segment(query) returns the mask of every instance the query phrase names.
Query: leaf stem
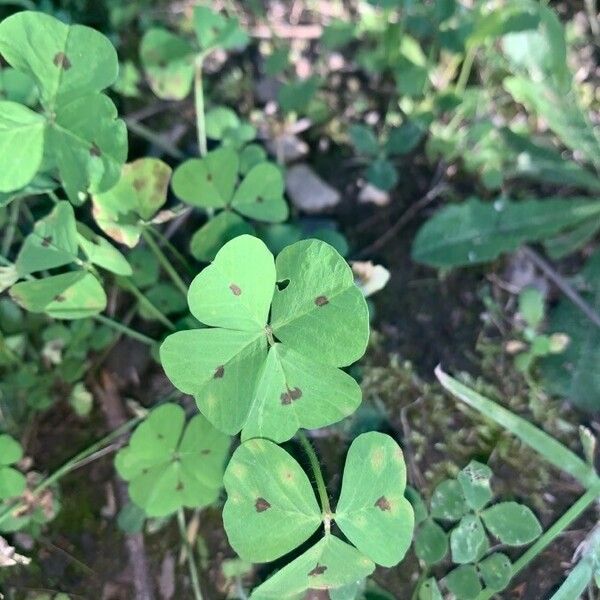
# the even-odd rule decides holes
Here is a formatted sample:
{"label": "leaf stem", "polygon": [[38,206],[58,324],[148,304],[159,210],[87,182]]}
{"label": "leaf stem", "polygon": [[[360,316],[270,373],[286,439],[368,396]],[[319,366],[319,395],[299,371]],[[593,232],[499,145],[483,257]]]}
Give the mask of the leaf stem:
{"label": "leaf stem", "polygon": [[127,326],[104,315],[99,314],[92,317],[97,321],[114,329],[125,335],[150,346],[158,344],[158,341],[147,336],[128,327]]}
{"label": "leaf stem", "polygon": [[142,235],[146,243],[150,249],[155,255],[161,265],[176,286],[182,293],[187,300],[188,288],[161,249],[146,229],[142,229]]}
{"label": "leaf stem", "polygon": [[303,449],[309,460],[312,469],[320,499],[322,508],[326,533],[329,533],[331,520],[333,514],[331,508],[327,491],[322,471],[317,454],[314,449],[305,432],[300,430],[297,435]]}
{"label": "leaf stem", "polygon": [[8,255],[13,242],[19,216],[20,204],[19,200],[14,200],[11,206],[9,216],[9,221],[4,234],[1,250],[2,255]]}
{"label": "leaf stem", "polygon": [[188,564],[195,600],[204,600],[200,588],[198,572],[194,561],[193,550],[187,536],[187,527],[183,508],[180,508],[177,513],[177,517],[181,538],[186,551]]}
{"label": "leaf stem", "polygon": [[[512,571],[512,578],[527,566],[533,560],[591,505],[600,496],[600,483],[596,483],[571,506],[522,556],[513,564]],[[485,589],[477,596],[476,600],[488,600],[498,593],[492,590]]]}
{"label": "leaf stem", "polygon": [[184,160],[187,156],[162,135],[154,133],[151,129],[143,125],[134,119],[126,118],[125,120],[127,127],[131,132],[155,145],[155,146],[159,148],[166,154],[177,160]]}
{"label": "leaf stem", "polygon": [[169,320],[167,316],[154,304],[149,300],[141,290],[126,277],[118,277],[117,280],[118,284],[134,295],[141,305],[143,305],[150,312],[164,325],[171,330],[175,330],[176,328],[173,322]]}
{"label": "leaf stem", "polygon": [[204,96],[202,79],[203,71],[203,62],[204,58],[203,54],[199,54],[196,58],[195,62],[194,85],[195,104],[198,145],[200,156],[204,157],[207,152],[207,144],[205,120]]}
{"label": "leaf stem", "polygon": [[466,53],[461,69],[456,86],[456,92],[461,95],[464,93],[473,65],[476,56],[477,50],[477,46],[469,46]]}

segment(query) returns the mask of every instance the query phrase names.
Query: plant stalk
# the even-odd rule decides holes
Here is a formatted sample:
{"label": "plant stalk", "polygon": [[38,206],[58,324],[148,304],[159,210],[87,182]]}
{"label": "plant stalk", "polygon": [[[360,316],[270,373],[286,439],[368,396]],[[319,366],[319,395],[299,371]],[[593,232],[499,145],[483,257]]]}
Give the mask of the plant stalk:
{"label": "plant stalk", "polygon": [[326,532],[329,533],[331,520],[333,514],[331,508],[326,486],[318,457],[312,445],[305,432],[301,430],[298,433],[298,438],[302,447],[308,458],[312,469],[320,499],[322,508]]}
{"label": "plant stalk", "polygon": [[467,50],[456,85],[456,91],[459,95],[463,94],[466,88],[471,72],[476,55],[477,51],[477,46],[470,46]]}
{"label": "plant stalk", "polygon": [[194,559],[193,550],[187,536],[187,527],[183,508],[179,508],[177,515],[177,519],[182,540],[186,551],[188,564],[192,585],[195,600],[203,600],[202,592],[201,592],[198,573]]}
{"label": "plant stalk", "polygon": [[199,153],[202,158],[207,154],[207,145],[205,117],[204,95],[202,78],[203,74],[203,64],[204,56],[200,53],[195,60],[194,84],[195,106],[197,134]]}
{"label": "plant stalk", "polygon": [[179,290],[180,290],[186,299],[187,297],[188,288],[161,249],[146,229],[142,229],[142,235],[147,245],[154,254],[165,271]]}
{"label": "plant stalk", "polygon": [[114,329],[127,336],[147,345],[152,346],[158,343],[158,341],[153,339],[122,324],[104,315],[99,314],[93,317],[95,320]]}
{"label": "plant stalk", "polygon": [[118,277],[117,280],[122,287],[133,294],[142,306],[143,305],[150,312],[164,325],[171,330],[175,330],[176,328],[173,322],[169,320],[167,316],[154,304],[147,298],[141,290],[126,277]]}
{"label": "plant stalk", "polygon": [[13,242],[19,216],[20,204],[19,200],[14,200],[11,206],[9,216],[9,221],[4,234],[1,250],[1,253],[6,256],[9,254]]}

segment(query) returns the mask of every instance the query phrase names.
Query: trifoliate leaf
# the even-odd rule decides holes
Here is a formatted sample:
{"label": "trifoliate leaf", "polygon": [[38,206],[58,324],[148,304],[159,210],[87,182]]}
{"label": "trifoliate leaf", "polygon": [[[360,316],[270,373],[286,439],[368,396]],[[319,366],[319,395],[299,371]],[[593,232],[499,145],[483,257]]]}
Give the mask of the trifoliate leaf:
{"label": "trifoliate leaf", "polygon": [[287,565],[264,583],[253,591],[250,600],[299,600],[307,598],[333,598],[332,594],[334,590],[350,584],[366,577],[374,571],[374,564],[354,548],[334,536],[329,534],[302,555]]}
{"label": "trifoliate leaf", "polygon": [[[0,104],[0,153],[4,158],[6,166],[0,170],[0,192],[11,192],[22,188],[32,180],[39,169],[42,162],[44,143],[45,119],[39,114],[20,104],[3,100]],[[10,156],[10,169],[7,161]]]}
{"label": "trifoliate leaf", "polygon": [[416,531],[414,544],[416,556],[430,565],[436,564],[444,558],[448,551],[448,535],[441,526],[431,519],[427,519]]}
{"label": "trifoliate leaf", "polygon": [[391,437],[377,432],[371,432],[357,436],[349,450],[344,471],[341,494],[336,510],[335,519],[341,530],[358,549],[375,562],[384,566],[390,567],[398,563],[403,558],[411,543],[414,525],[414,516],[412,507],[404,495],[406,484],[406,469],[401,449]]}
{"label": "trifoliate leaf", "polygon": [[449,573],[446,577],[446,584],[449,590],[458,598],[462,600],[472,600],[476,598],[482,588],[476,568],[472,565],[462,565]]}
{"label": "trifoliate leaf", "polygon": [[195,6],[193,17],[194,26],[199,46],[205,53],[217,47],[222,49],[243,48],[248,42],[248,36],[245,31],[241,28],[236,18],[228,18],[220,14],[205,6]]}
{"label": "trifoliate leaf", "polygon": [[18,272],[21,277],[37,272],[69,264],[77,260],[78,248],[78,242],[76,224],[73,208],[69,202],[63,201],[57,204],[49,215],[37,222],[32,233],[27,236],[20,250],[15,264]]}
{"label": "trifoliate leaf", "polygon": [[129,445],[117,454],[115,465],[121,477],[129,482],[129,492],[131,499],[151,517],[167,516],[182,507],[199,508],[214,502],[218,497],[222,482],[224,466],[230,443],[230,438],[215,430],[201,415],[195,415],[185,427],[185,414],[182,408],[173,404],[165,404],[153,410],[148,417],[136,430],[132,436]]}
{"label": "trifoliate leaf", "polygon": [[254,228],[241,217],[231,211],[223,211],[210,220],[198,230],[194,234],[190,242],[190,252],[197,260],[208,262],[214,260],[218,251],[221,249],[224,244],[237,237],[244,234],[254,234]]}
{"label": "trifoliate leaf", "polygon": [[[368,316],[364,298],[353,282],[351,270],[339,254],[325,243],[312,240],[290,246],[278,256],[276,273],[273,257],[264,244],[256,238],[244,235],[229,242],[219,251],[213,263],[195,278],[189,290],[188,300],[192,314],[202,323],[217,328],[179,332],[167,337],[161,348],[161,361],[168,376],[178,389],[195,396],[201,410],[215,426],[228,433],[235,433],[249,425],[243,436],[258,435],[280,441],[288,440],[298,427],[320,427],[334,422],[353,411],[360,401],[360,390],[350,378],[335,368],[355,362],[365,350],[368,336]],[[284,290],[276,289],[276,279],[288,283]],[[274,321],[268,325],[269,313]],[[274,336],[282,343],[276,345]]]}
{"label": "trifoliate leaf", "polygon": [[455,528],[451,531],[450,538],[450,542],[453,562],[459,564],[469,563],[475,561],[479,553],[480,548],[485,542],[485,532],[482,524],[479,518],[471,513],[463,517]]}
{"label": "trifoliate leaf", "polygon": [[471,461],[468,465],[459,472],[457,479],[460,484],[465,498],[470,507],[474,510],[478,510],[482,508],[491,501],[493,496],[490,485],[490,480],[492,476],[492,471],[488,466],[476,461]]}
{"label": "trifoliate leaf", "polygon": [[194,50],[190,43],[184,38],[161,28],[151,28],[144,34],[140,46],[140,59],[146,75],[147,80],[152,90],[159,98],[171,100],[182,100],[190,93],[194,70]]}
{"label": "trifoliate leaf", "polygon": [[541,526],[537,518],[529,508],[516,502],[509,501],[500,503],[490,507],[481,512],[481,516],[487,529],[504,544],[515,546],[519,546],[527,544],[533,541],[541,534],[542,530]]}
{"label": "trifoliate leaf", "polygon": [[210,152],[203,159],[189,159],[178,166],[174,173],[172,183],[173,191],[179,199],[191,205],[206,208],[224,208],[231,200],[237,179],[238,165],[238,155],[234,150],[227,148],[221,148]]}
{"label": "trifoliate leaf", "polygon": [[19,461],[23,455],[22,448],[20,444],[7,434],[2,434],[0,437],[0,500],[4,500],[13,497],[18,496],[24,491],[26,483],[25,478],[22,473],[9,466],[10,465]]}
{"label": "trifoliate leaf", "polygon": [[113,239],[130,247],[137,245],[142,229],[141,221],[149,221],[166,201],[168,185],[171,174],[171,168],[159,159],[151,158],[142,158],[127,164],[123,166],[121,176],[117,184],[107,192],[93,196],[93,215],[99,227]]}
{"label": "trifoliate leaf", "polygon": [[288,217],[288,206],[283,197],[284,189],[284,183],[281,171],[275,164],[265,162],[257,165],[250,170],[236,190],[231,202],[231,206],[244,216],[265,222],[282,222]]}
{"label": "trifoliate leaf", "polygon": [[284,450],[272,442],[262,439],[253,439],[245,442],[234,453],[225,472],[224,482],[228,497],[223,512],[224,525],[231,545],[242,559],[254,562],[266,562],[276,559],[299,545],[314,533],[322,521],[321,511],[308,478],[297,462]]}
{"label": "trifoliate leaf", "polygon": [[84,318],[98,314],[106,307],[107,297],[101,285],[93,274],[80,270],[40,279],[20,282],[12,286],[10,290],[10,295],[20,306],[32,312],[43,312],[55,318],[70,319],[77,319]]}
{"label": "trifoliate leaf", "polygon": [[460,484],[455,480],[444,480],[435,489],[432,495],[430,509],[432,517],[443,520],[457,521],[469,510]]}
{"label": "trifoliate leaf", "polygon": [[487,588],[494,591],[500,591],[506,588],[512,576],[512,566],[511,562],[507,556],[501,553],[494,553],[479,563],[478,566],[481,576]]}

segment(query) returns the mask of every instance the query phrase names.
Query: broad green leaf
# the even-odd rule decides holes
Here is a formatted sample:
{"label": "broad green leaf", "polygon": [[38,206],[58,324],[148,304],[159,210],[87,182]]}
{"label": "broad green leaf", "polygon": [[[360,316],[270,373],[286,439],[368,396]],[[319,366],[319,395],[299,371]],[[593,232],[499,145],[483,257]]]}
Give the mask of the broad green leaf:
{"label": "broad green leaf", "polygon": [[182,408],[173,404],[165,404],[153,410],[148,417],[135,431],[128,446],[118,452],[115,463],[118,472],[129,484],[130,498],[151,517],[167,516],[182,507],[199,508],[214,502],[218,497],[222,482],[225,459],[229,450],[230,438],[215,430],[201,415],[195,415],[185,427],[185,414]]}
{"label": "broad green leaf", "polygon": [[533,29],[538,26],[539,20],[539,13],[536,5],[532,3],[522,2],[509,2],[505,5],[484,14],[482,13],[477,16],[473,31],[468,39],[468,46],[476,46],[496,39],[511,32],[516,32]]}
{"label": "broad green leaf", "polygon": [[494,553],[479,563],[478,566],[480,574],[487,588],[494,591],[500,591],[506,588],[509,583],[512,576],[512,565],[509,558],[504,553]]}
{"label": "broad green leaf", "polygon": [[349,128],[348,133],[357,153],[371,157],[376,157],[380,152],[379,142],[372,129],[366,125],[356,124]]}
{"label": "broad green leaf", "polygon": [[437,267],[451,267],[486,262],[494,259],[503,253],[515,250],[523,243],[545,239],[559,232],[600,214],[600,202],[574,198],[567,200],[560,199],[530,200],[515,202],[500,199],[493,203],[485,203],[473,198],[461,204],[449,206],[441,210],[420,229],[413,244],[412,255],[415,260]]}
{"label": "broad green leaf", "polygon": [[15,14],[0,23],[0,52],[10,65],[32,77],[40,88],[42,105],[49,110],[85,95],[97,93],[110,86],[116,80],[118,73],[118,61],[115,49],[106,37],[94,29],[79,25],[68,25],[51,16],[38,12],[24,11]]}
{"label": "broad green leaf", "polygon": [[55,190],[58,186],[57,182],[49,176],[39,172],[27,185],[11,192],[0,192],[0,209],[6,206],[11,202],[16,199],[43,194]]}
{"label": "broad green leaf", "polygon": [[333,591],[368,576],[374,571],[375,565],[367,558],[351,546],[343,542],[333,535],[327,535],[314,546],[283,568],[264,583],[253,591],[250,600],[301,600],[311,598],[334,598]]}
{"label": "broad green leaf", "polygon": [[303,80],[292,81],[285,84],[278,90],[277,96],[281,109],[285,113],[290,113],[292,112],[302,114],[306,112],[310,103],[317,91],[320,83],[319,79],[314,76]]}
{"label": "broad green leaf", "polygon": [[257,165],[250,170],[236,190],[230,205],[243,215],[258,220],[266,222],[282,222],[288,217],[288,207],[283,197],[284,187],[283,177],[280,169],[274,164],[265,162]]}
{"label": "broad green leaf", "polygon": [[584,598],[585,591],[590,585],[594,579],[594,571],[592,562],[587,560],[581,560],[569,574],[558,590],[552,596],[549,600],[571,600]]}
{"label": "broad green leaf", "polygon": [[241,150],[239,160],[239,170],[242,175],[246,174],[256,165],[267,161],[267,154],[265,149],[261,146],[257,144],[249,144]]}
{"label": "broad green leaf", "polygon": [[544,245],[546,252],[550,258],[557,260],[575,252],[580,249],[593,239],[600,228],[600,219],[594,218],[577,225],[573,228],[545,241]]}
{"label": "broad green leaf", "polygon": [[224,146],[231,146],[237,149],[241,148],[244,144],[252,140],[256,137],[256,129],[250,124],[241,120],[233,109],[223,106],[217,106],[208,111],[205,116],[206,136],[211,139],[220,140]]}
{"label": "broad green leaf", "polygon": [[432,495],[430,509],[432,517],[443,520],[457,521],[468,512],[468,507],[461,485],[455,480],[444,480],[435,489]]}
{"label": "broad green leaf", "polygon": [[342,531],[357,548],[376,563],[389,567],[394,566],[402,560],[411,543],[414,525],[414,516],[412,507],[404,495],[406,484],[406,469],[401,449],[391,437],[377,432],[370,432],[358,436],[350,446],[345,465],[341,492],[334,519]]}
{"label": "broad green leaf", "polygon": [[1,101],[0,106],[0,154],[5,162],[10,158],[10,169],[7,163],[0,171],[0,192],[9,192],[17,190],[30,183],[39,169],[42,161],[44,142],[45,120],[42,116],[26,107],[11,101]]}
{"label": "broad green leaf", "polygon": [[38,99],[38,92],[35,83],[30,76],[13,68],[5,67],[0,70],[0,97],[5,100],[29,106],[34,106]]}
{"label": "broad green leaf", "polygon": [[78,241],[75,217],[73,209],[69,202],[63,201],[57,204],[49,215],[37,222],[32,233],[27,236],[20,250],[15,264],[19,275],[24,277],[32,273],[49,269],[69,264],[77,260],[78,250]]}
{"label": "broad green leaf", "polygon": [[550,436],[527,421],[501,406],[477,393],[446,374],[438,367],[435,373],[442,386],[452,394],[502,427],[517,436],[526,444],[538,452],[549,462],[559,469],[564,471],[579,481],[585,488],[598,483],[598,478],[593,468],[570,450]]}
{"label": "broad green leaf", "polygon": [[222,148],[209,152],[203,159],[190,159],[178,166],[173,175],[172,185],[173,191],[179,199],[189,204],[203,208],[224,208],[231,200],[236,183],[239,161],[237,153],[229,148]]}
{"label": "broad green leaf", "polygon": [[448,588],[455,596],[461,600],[474,600],[482,589],[476,568],[471,565],[462,565],[450,572],[446,577],[446,584]]}
{"label": "broad green leaf", "polygon": [[217,48],[225,49],[242,48],[248,43],[248,36],[245,31],[241,28],[236,18],[228,18],[217,12],[205,6],[194,6],[193,22],[199,46],[204,53]]}
{"label": "broad green leaf", "polygon": [[474,510],[479,510],[491,501],[493,496],[490,484],[490,480],[492,476],[492,471],[488,466],[473,460],[464,468],[459,473],[457,479],[462,489],[463,494],[469,506]]}
{"label": "broad green leaf", "polygon": [[336,368],[315,361],[281,344],[275,344],[270,348],[262,375],[255,391],[251,409],[247,417],[242,438],[264,437],[277,442],[282,442],[292,437],[298,429],[315,429],[335,423],[355,412],[360,404],[362,395],[359,385],[351,376]]}
{"label": "broad green leaf", "polygon": [[92,230],[82,224],[78,224],[78,230],[77,239],[80,246],[90,263],[98,266],[115,274],[123,276],[131,276],[133,272],[132,268],[125,257],[104,238],[95,234]]}
{"label": "broad green leaf", "polygon": [[527,544],[533,541],[541,534],[542,530],[538,520],[533,513],[528,507],[515,502],[510,501],[500,503],[492,506],[482,511],[481,516],[487,529],[504,544],[515,546],[519,546]]}
{"label": "broad green leaf", "polygon": [[415,552],[418,558],[430,565],[440,562],[446,555],[448,551],[448,536],[444,529],[432,519],[427,519],[417,530],[415,535],[414,546]]}
{"label": "broad green leaf", "polygon": [[230,544],[242,559],[254,562],[267,562],[282,556],[299,545],[314,533],[322,521],[321,511],[308,478],[296,461],[285,451],[272,442],[262,439],[254,439],[244,442],[234,453],[225,472],[224,482],[227,493],[227,501],[223,510],[223,520]]}
{"label": "broad green leaf", "polygon": [[143,226],[140,221],[149,221],[166,201],[169,180],[171,175],[171,168],[159,159],[151,158],[143,158],[124,165],[118,183],[108,191],[93,196],[93,215],[99,227],[111,238],[130,247],[137,245]]}
{"label": "broad green leaf", "polygon": [[386,150],[389,155],[403,155],[408,153],[415,149],[425,135],[425,128],[420,123],[413,121],[404,121],[400,127],[393,128],[390,132],[386,144]]}
{"label": "broad green leaf", "polygon": [[10,293],[12,299],[25,309],[35,313],[44,312],[55,318],[70,319],[77,319],[84,318],[98,314],[106,307],[107,297],[101,285],[93,274],[82,271],[74,271],[68,273],[35,280],[21,282],[12,286]]}
{"label": "broad green leaf", "polygon": [[[262,241],[244,234],[225,244],[211,265],[199,274],[191,284],[188,297],[191,312],[202,324],[222,328],[179,332],[167,337],[161,348],[161,360],[167,375],[178,389],[195,396],[200,409],[215,426],[229,433],[236,433],[248,425],[242,436],[271,435],[280,442],[290,438],[298,426],[320,427],[346,415],[357,405],[357,388],[355,383],[334,368],[342,364],[349,364],[364,352],[368,335],[368,319],[362,295],[353,282],[350,268],[330,246],[313,240],[302,248],[291,247],[282,265],[288,270],[277,275],[282,280],[293,278],[283,292],[276,291],[276,275],[273,257]],[[309,310],[321,310],[331,303],[331,309],[324,319],[312,319],[304,312],[308,303]],[[314,341],[315,346],[307,346],[296,339],[299,326],[306,338]],[[273,319],[280,317],[279,326],[267,323],[271,312]],[[332,326],[340,316],[348,319],[337,328]],[[284,294],[286,289],[292,291],[279,303],[277,294]],[[317,282],[330,278],[327,288]],[[329,335],[328,344],[323,343],[322,335]],[[336,390],[322,395],[322,390]],[[336,341],[345,346],[339,350]],[[276,346],[275,336],[282,345]],[[292,269],[298,269],[298,279]],[[318,395],[321,404],[315,404]],[[319,257],[326,257],[322,264]]]}
{"label": "broad green leaf", "polygon": [[151,28],[144,34],[140,46],[140,59],[146,75],[147,80],[152,90],[159,98],[173,100],[182,100],[190,93],[194,70],[194,52],[190,43],[185,39],[162,28]]}
{"label": "broad green leaf", "polygon": [[208,262],[214,260],[218,252],[224,244],[237,237],[246,234],[252,235],[255,229],[241,217],[231,211],[225,210],[220,213],[211,219],[197,231],[193,235],[190,242],[190,252],[197,260]]}
{"label": "broad green leaf", "polygon": [[453,562],[457,564],[462,564],[474,562],[478,556],[481,547],[485,542],[486,535],[480,519],[476,515],[468,514],[461,519],[457,526],[453,528],[450,534],[450,544]]}
{"label": "broad green leaf", "polygon": [[364,354],[368,340],[368,329],[365,325],[368,311],[363,295],[354,283],[352,271],[339,254],[330,245],[314,240],[305,240],[287,247],[278,255],[276,263],[278,282],[288,282],[284,288],[275,290],[272,309],[272,328],[277,338],[285,344],[303,354],[317,357],[325,363],[335,366],[346,366],[354,362]]}
{"label": "broad green leaf", "polygon": [[4,500],[10,498],[21,495],[24,490],[26,485],[26,480],[22,473],[9,466],[21,460],[23,453],[21,445],[6,433],[0,436],[0,500]]}
{"label": "broad green leaf", "polygon": [[0,437],[0,466],[6,466],[20,461],[23,455],[23,451],[20,444],[10,436],[6,434],[2,434]]}

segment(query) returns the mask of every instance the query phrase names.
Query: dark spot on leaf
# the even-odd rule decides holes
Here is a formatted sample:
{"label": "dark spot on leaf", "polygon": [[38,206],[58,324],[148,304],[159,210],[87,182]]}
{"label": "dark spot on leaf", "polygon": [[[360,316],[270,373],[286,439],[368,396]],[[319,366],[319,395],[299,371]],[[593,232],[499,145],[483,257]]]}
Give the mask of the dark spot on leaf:
{"label": "dark spot on leaf", "polygon": [[256,197],[256,202],[258,203],[262,203],[264,201],[262,197],[262,195],[261,197],[260,195]]}
{"label": "dark spot on leaf", "polygon": [[256,512],[263,512],[267,510],[271,507],[270,503],[265,499],[261,497],[258,497],[255,503],[255,506]]}
{"label": "dark spot on leaf", "polygon": [[50,235],[43,238],[41,244],[44,247],[48,247],[52,241],[52,235],[51,237]]}
{"label": "dark spot on leaf", "polygon": [[213,178],[211,173],[207,173],[206,178],[207,182],[212,182]]}
{"label": "dark spot on leaf", "polygon": [[181,481],[179,482],[178,483],[176,489],[178,491],[182,491],[184,489],[184,485]]}
{"label": "dark spot on leaf", "polygon": [[219,379],[223,377],[224,375],[224,367],[222,364],[215,369],[214,377],[215,379]]}
{"label": "dark spot on leaf", "polygon": [[307,574],[312,577],[321,575],[327,570],[327,566],[318,564]]}
{"label": "dark spot on leaf", "polygon": [[141,179],[134,179],[133,184],[133,186],[136,191],[140,191],[145,185],[145,181]]}
{"label": "dark spot on leaf", "polygon": [[332,600],[328,589],[308,589],[305,596],[303,600]]}
{"label": "dark spot on leaf", "polygon": [[211,453],[211,450],[209,449],[203,449],[201,452],[202,455],[207,455]]}
{"label": "dark spot on leaf", "polygon": [[89,150],[89,152],[91,156],[100,157],[102,154],[102,152],[95,142],[92,142],[92,144]]}
{"label": "dark spot on leaf", "polygon": [[142,472],[143,476],[144,475],[148,473],[148,468],[143,468],[141,472]]}
{"label": "dark spot on leaf", "polygon": [[69,59],[65,53],[59,52],[54,56],[53,63],[56,67],[64,69],[65,71],[71,68],[71,63]]}
{"label": "dark spot on leaf", "polygon": [[233,284],[230,284],[229,288],[234,295],[236,296],[240,296],[242,292],[241,288],[237,285],[232,283]]}
{"label": "dark spot on leaf", "polygon": [[157,438],[162,440],[163,438],[164,440],[164,435],[162,433],[158,433],[157,436]]}
{"label": "dark spot on leaf", "polygon": [[300,388],[296,387],[291,390],[288,386],[286,391],[281,394],[280,398],[283,405],[288,405],[302,397],[302,392]]}
{"label": "dark spot on leaf", "polygon": [[315,304],[320,307],[325,305],[329,303],[329,301],[327,297],[323,295],[321,295],[316,298],[315,299]]}
{"label": "dark spot on leaf", "polygon": [[277,287],[279,291],[286,289],[290,282],[289,278],[284,280],[276,282]]}
{"label": "dark spot on leaf", "polygon": [[63,295],[59,294],[54,297],[54,301],[59,302],[64,302],[66,299]]}
{"label": "dark spot on leaf", "polygon": [[379,508],[382,511],[387,511],[391,510],[391,506],[389,501],[388,500],[385,496],[381,496],[375,503],[375,506]]}

